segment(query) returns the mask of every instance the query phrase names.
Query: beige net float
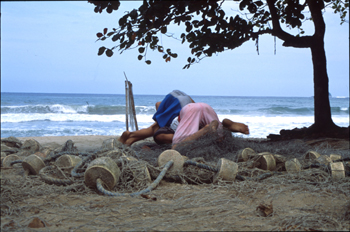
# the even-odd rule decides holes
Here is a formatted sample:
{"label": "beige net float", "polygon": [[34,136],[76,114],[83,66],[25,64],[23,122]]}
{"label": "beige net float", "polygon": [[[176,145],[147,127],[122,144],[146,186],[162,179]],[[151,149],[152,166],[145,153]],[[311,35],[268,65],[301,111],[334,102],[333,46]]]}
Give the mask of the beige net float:
{"label": "beige net float", "polygon": [[22,166],[26,173],[33,175],[38,175],[41,169],[45,167],[45,164],[43,160],[38,156],[34,154],[32,154],[24,159],[22,163]]}
{"label": "beige net float", "polygon": [[68,167],[72,169],[82,160],[79,156],[71,155],[66,154],[59,157],[55,162],[58,167],[64,167],[68,168]]}
{"label": "beige net float", "polygon": [[15,155],[16,154],[13,154],[9,155],[3,158],[2,162],[2,166],[5,167],[10,167],[12,166],[12,162],[15,161],[20,160],[19,156]]}
{"label": "beige net float", "polygon": [[40,143],[33,139],[27,139],[29,140],[25,140],[25,141],[21,147],[22,151],[20,152],[22,156],[23,155],[29,155],[33,154],[41,149],[41,147]]}
{"label": "beige net float", "polygon": [[221,158],[218,162],[217,167],[218,165],[218,171],[215,175],[213,181],[215,184],[220,179],[227,181],[234,181],[236,177],[238,170],[238,164],[234,162],[224,158]]}
{"label": "beige net float", "polygon": [[285,164],[286,171],[289,173],[293,173],[300,172],[302,168],[302,167],[299,161],[297,160],[299,159],[294,158],[293,159],[286,161]]}
{"label": "beige net float", "polygon": [[120,170],[116,163],[110,158],[108,157],[101,157],[94,160],[89,164],[87,169],[85,172],[84,176],[85,184],[89,187],[96,188],[96,185],[97,179],[100,179],[108,189],[113,189],[117,182],[119,178],[120,174]]}
{"label": "beige net float", "polygon": [[237,158],[237,162],[245,162],[252,158],[253,157],[257,155],[257,153],[251,148],[243,148],[245,149],[241,149],[238,153]]}
{"label": "beige net float", "polygon": [[314,151],[309,151],[304,155],[304,159],[307,160],[313,160],[319,158],[321,156],[318,152]]}
{"label": "beige net float", "polygon": [[330,165],[332,177],[334,180],[338,180],[344,178],[345,178],[345,168],[343,163],[341,162],[334,162],[336,163],[331,163]]}
{"label": "beige net float", "polygon": [[106,149],[111,150],[115,148],[115,144],[114,140],[116,139],[110,138],[112,139],[108,139],[104,141],[103,142],[101,148],[102,149]]}
{"label": "beige net float", "polygon": [[170,169],[169,167],[169,172],[172,172],[176,174],[184,172],[183,171],[183,166],[186,160],[187,159],[178,152],[178,151],[172,149],[162,152],[159,156],[157,162],[159,167],[161,167],[165,165],[168,161],[173,160],[173,164]]}
{"label": "beige net float", "polygon": [[337,160],[342,159],[342,156],[337,154],[330,154],[330,158],[333,162]]}
{"label": "beige net float", "polygon": [[272,154],[268,152],[258,153],[257,163],[258,161],[259,165],[258,167],[264,170],[268,170],[271,171],[275,170],[276,166],[276,161],[273,155],[274,154]]}

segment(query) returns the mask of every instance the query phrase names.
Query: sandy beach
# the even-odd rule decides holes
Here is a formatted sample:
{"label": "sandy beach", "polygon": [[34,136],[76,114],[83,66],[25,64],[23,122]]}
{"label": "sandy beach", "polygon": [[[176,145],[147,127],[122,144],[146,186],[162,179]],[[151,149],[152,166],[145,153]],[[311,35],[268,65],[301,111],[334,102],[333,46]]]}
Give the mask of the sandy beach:
{"label": "sandy beach", "polygon": [[83,151],[95,150],[100,148],[103,142],[104,141],[108,139],[115,138],[119,138],[119,136],[111,135],[110,136],[106,135],[87,135],[83,136],[55,136],[33,137],[19,137],[17,138],[23,142],[29,139],[33,139],[37,141],[44,147],[53,147],[55,148],[59,146],[64,145],[66,141],[71,140],[75,143],[74,144],[78,150]]}

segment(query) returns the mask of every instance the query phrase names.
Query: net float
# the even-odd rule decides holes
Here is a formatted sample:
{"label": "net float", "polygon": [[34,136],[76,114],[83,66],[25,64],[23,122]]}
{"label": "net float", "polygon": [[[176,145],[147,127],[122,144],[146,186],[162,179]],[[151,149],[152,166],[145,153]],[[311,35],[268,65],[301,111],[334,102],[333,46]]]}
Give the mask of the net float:
{"label": "net float", "polygon": [[238,152],[238,162],[244,162],[248,161],[251,157],[256,156],[257,153],[252,149],[250,148],[246,148],[241,150]]}
{"label": "net float", "polygon": [[344,178],[345,178],[345,168],[343,163],[341,162],[334,162],[336,163],[331,163],[330,166],[332,177],[334,180],[338,180]]}
{"label": "net float", "polygon": [[342,159],[341,155],[336,154],[332,154],[331,153],[330,158],[333,162],[337,160]]}
{"label": "net float", "polygon": [[20,156],[14,155],[16,154],[12,154],[10,155],[9,155],[3,158],[3,157],[2,155],[3,160],[2,158],[2,163],[3,167],[11,167],[11,164],[13,161],[20,160],[22,159],[18,157]]}
{"label": "net float", "polygon": [[27,173],[30,175],[38,175],[41,169],[45,167],[45,164],[43,160],[38,156],[34,154],[32,154],[25,158],[22,163],[22,166],[26,173]]}
{"label": "net float", "polygon": [[313,160],[319,158],[321,156],[318,152],[314,151],[309,151],[304,155],[304,159]]}
{"label": "net float", "polygon": [[159,167],[161,167],[165,165],[168,161],[173,160],[174,163],[173,164],[171,168],[169,168],[169,172],[173,172],[182,173],[183,171],[183,167],[186,160],[187,159],[178,152],[178,151],[171,149],[167,150],[166,150],[159,155],[157,162]]}
{"label": "net float", "polygon": [[294,158],[293,159],[286,161],[285,164],[286,171],[289,173],[293,173],[300,172],[302,167],[299,161],[297,160],[299,159]]}
{"label": "net float", "polygon": [[115,146],[114,145],[114,140],[113,138],[109,138],[111,139],[104,140],[102,144],[101,149],[104,149],[113,150]]}
{"label": "net float", "polygon": [[218,170],[213,179],[214,184],[215,183],[220,179],[227,181],[234,181],[236,177],[238,170],[238,164],[230,160],[223,158],[221,158],[218,162],[217,164]]}
{"label": "net float", "polygon": [[113,189],[117,182],[118,182],[120,174],[120,170],[116,163],[110,158],[108,157],[101,157],[92,161],[85,172],[84,175],[85,184],[89,187],[96,188],[96,183],[97,179],[99,179],[105,184],[108,189]]}
{"label": "net float", "polygon": [[272,154],[268,152],[262,152],[264,153],[259,153],[258,155],[259,159],[258,157],[256,161],[257,162],[261,164],[258,166],[260,169],[273,171],[276,167],[276,161],[273,155],[274,154]]}
{"label": "net float", "polygon": [[27,139],[29,140],[25,140],[25,141],[21,147],[21,149],[23,149],[28,152],[32,154],[40,150],[41,146],[36,140],[32,139]]}
{"label": "net float", "polygon": [[77,165],[82,159],[78,156],[65,154],[65,155],[60,156],[55,162],[58,167],[73,167]]}

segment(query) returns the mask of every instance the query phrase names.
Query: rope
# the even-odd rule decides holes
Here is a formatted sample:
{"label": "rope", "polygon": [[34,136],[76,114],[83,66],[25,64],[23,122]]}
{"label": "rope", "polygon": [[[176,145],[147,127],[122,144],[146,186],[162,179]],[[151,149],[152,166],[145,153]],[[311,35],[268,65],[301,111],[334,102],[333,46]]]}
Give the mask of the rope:
{"label": "rope", "polygon": [[[96,159],[99,153],[100,154],[108,151],[112,149],[109,149],[105,148],[97,151],[93,153],[87,153],[73,152],[73,154],[81,154],[88,155],[85,157],[72,169],[71,174],[74,177],[80,177],[84,176],[84,172],[80,173],[77,173],[77,170],[81,167],[88,161]],[[67,154],[66,152],[65,154]]]}
{"label": "rope", "polygon": [[15,164],[24,162],[21,160],[14,160],[16,161],[12,161],[10,164],[10,166],[13,166]]}
{"label": "rope", "polygon": [[65,154],[73,155],[80,156],[78,155],[85,156],[91,155],[91,153],[82,152],[72,151],[62,151],[56,154],[51,155],[47,157],[43,160],[45,162],[43,163],[48,163],[52,161],[54,161],[59,157]]}
{"label": "rope", "polygon": [[59,152],[56,154],[51,155],[43,160],[46,163],[55,160],[62,155],[66,154],[71,155],[80,156],[84,156],[97,155],[101,153],[107,152],[108,151],[112,149],[109,149],[105,148],[96,151],[92,153],[91,152],[87,152],[69,151],[63,151]]}
{"label": "rope", "polygon": [[188,160],[186,161],[185,161],[184,165],[191,165],[196,166],[200,168],[208,170],[213,172],[217,172],[219,171],[218,169],[204,164],[189,160]]}
{"label": "rope", "polygon": [[102,185],[103,184],[102,180],[98,178],[96,181],[96,185],[98,190],[102,193],[106,195],[113,196],[133,196],[131,197],[136,196],[150,192],[155,188],[164,177],[169,168],[174,164],[173,160],[169,160],[164,167],[161,172],[156,179],[150,186],[145,189],[138,192],[132,193],[131,194],[127,193],[122,193],[112,192],[105,189],[104,188]]}
{"label": "rope", "polygon": [[328,165],[316,163],[314,164],[307,165],[302,167],[303,169],[316,168],[320,168],[324,171],[328,173],[330,173],[330,166]]}
{"label": "rope", "polygon": [[39,171],[39,173],[40,177],[46,182],[59,185],[69,185],[74,183],[74,181],[67,179],[62,179],[50,177],[44,174],[44,171],[49,170],[53,170],[53,167],[51,166],[47,166],[43,168]]}
{"label": "rope", "polygon": [[284,174],[276,171],[275,171],[273,172],[264,173],[254,178],[248,177],[243,176],[238,174],[236,175],[236,179],[240,180],[241,181],[249,180],[254,181],[260,181],[267,178],[272,176],[275,175],[280,175]]}
{"label": "rope", "polygon": [[77,173],[78,168],[82,167],[85,163],[91,159],[92,160],[96,158],[97,157],[93,154],[88,155],[90,156],[85,157],[73,168],[71,172],[71,176],[76,177],[80,177],[84,176],[84,172],[80,173]]}

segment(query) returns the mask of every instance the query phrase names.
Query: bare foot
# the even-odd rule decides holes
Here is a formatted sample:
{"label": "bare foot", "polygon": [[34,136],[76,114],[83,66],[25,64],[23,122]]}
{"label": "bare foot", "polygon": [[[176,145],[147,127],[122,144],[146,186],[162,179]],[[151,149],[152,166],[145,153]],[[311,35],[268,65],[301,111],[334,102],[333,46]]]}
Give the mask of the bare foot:
{"label": "bare foot", "polygon": [[126,142],[129,137],[131,133],[130,131],[124,131],[120,137],[119,137],[118,141],[119,141],[124,144],[126,144]]}
{"label": "bare foot", "polygon": [[219,125],[219,122],[217,120],[213,120],[209,125],[209,131],[212,132],[216,132]]}
{"label": "bare foot", "polygon": [[239,132],[243,134],[247,134],[248,136],[249,132],[250,134],[248,126],[242,123],[234,123],[232,126],[236,132]]}
{"label": "bare foot", "polygon": [[248,126],[242,123],[234,122],[228,119],[224,119],[222,123],[224,127],[228,128],[231,132],[239,132],[243,134],[247,134],[248,136],[249,132],[250,134]]}

